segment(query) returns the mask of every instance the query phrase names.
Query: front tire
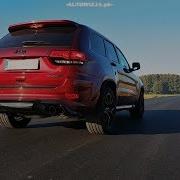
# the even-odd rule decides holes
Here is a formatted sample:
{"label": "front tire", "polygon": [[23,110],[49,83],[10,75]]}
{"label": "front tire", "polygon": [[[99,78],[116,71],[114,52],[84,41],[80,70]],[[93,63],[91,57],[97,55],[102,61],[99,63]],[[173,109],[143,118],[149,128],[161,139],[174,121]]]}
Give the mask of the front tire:
{"label": "front tire", "polygon": [[87,122],[86,123],[87,130],[92,134],[111,134],[112,132],[112,122],[114,119],[116,111],[116,98],[115,94],[112,89],[106,86],[102,89],[101,94],[99,100],[97,104],[97,108],[96,113],[94,118]]}
{"label": "front tire", "polygon": [[144,112],[144,93],[145,92],[141,91],[138,101],[135,105],[135,107],[134,107],[130,110],[130,114],[132,118],[137,119],[142,119]]}
{"label": "front tire", "polygon": [[31,119],[29,118],[24,117],[19,115],[13,114],[9,114],[3,113],[1,114],[0,115],[0,125],[1,127],[10,128],[25,128],[27,126]]}

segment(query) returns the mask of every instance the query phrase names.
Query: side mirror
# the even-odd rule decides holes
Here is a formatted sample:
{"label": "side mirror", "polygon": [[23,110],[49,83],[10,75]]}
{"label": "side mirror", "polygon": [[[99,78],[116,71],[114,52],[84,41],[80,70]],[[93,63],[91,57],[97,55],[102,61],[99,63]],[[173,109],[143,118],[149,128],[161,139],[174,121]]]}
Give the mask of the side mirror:
{"label": "side mirror", "polygon": [[140,63],[136,62],[134,62],[133,61],[131,70],[134,71],[135,71],[140,69]]}

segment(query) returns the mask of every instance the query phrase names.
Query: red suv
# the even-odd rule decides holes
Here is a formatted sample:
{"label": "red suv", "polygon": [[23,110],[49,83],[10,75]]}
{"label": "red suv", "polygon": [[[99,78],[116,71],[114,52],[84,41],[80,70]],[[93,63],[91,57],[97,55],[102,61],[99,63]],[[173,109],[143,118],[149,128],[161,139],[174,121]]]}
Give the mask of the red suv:
{"label": "red suv", "polygon": [[12,25],[9,28],[9,33],[0,40],[0,126],[20,128],[27,126],[33,115],[44,117],[53,116],[64,114],[68,116],[83,116],[86,122],[87,129],[91,133],[101,134],[112,132],[112,123],[116,110],[129,110],[132,117],[139,118],[143,117],[144,107],[144,88],[142,82],[132,72],[140,68],[140,63],[133,63],[131,68],[120,49],[109,40],[100,34],[88,27],[68,20],[55,20],[53,21],[36,21]]}

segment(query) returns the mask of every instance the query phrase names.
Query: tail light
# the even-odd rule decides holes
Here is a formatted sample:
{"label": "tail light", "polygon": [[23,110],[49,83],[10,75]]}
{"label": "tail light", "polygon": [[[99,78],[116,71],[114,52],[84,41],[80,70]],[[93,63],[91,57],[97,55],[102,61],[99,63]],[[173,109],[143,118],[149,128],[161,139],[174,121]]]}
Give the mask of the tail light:
{"label": "tail light", "polygon": [[86,58],[85,54],[79,51],[75,50],[54,50],[50,53],[49,57],[52,59],[53,63],[61,65],[82,65],[86,62]]}

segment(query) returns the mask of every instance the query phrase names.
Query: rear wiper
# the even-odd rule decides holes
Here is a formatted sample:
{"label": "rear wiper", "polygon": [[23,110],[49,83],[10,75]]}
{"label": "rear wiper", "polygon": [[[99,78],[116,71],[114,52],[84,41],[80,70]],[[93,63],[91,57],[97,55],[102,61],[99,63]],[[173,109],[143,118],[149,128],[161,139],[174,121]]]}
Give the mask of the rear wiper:
{"label": "rear wiper", "polygon": [[51,43],[43,41],[23,41],[22,44],[25,45],[50,45]]}

